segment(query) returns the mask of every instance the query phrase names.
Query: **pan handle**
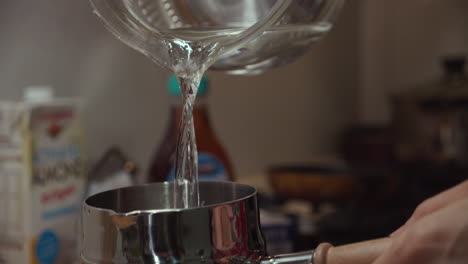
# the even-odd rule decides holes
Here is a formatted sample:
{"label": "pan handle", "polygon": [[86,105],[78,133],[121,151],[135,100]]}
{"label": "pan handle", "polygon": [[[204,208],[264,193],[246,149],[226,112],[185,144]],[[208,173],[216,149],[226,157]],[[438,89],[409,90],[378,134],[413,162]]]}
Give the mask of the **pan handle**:
{"label": "pan handle", "polygon": [[370,264],[377,259],[382,252],[392,244],[392,238],[380,238],[382,239],[371,240],[335,247],[328,243],[322,243],[314,250],[307,251],[275,256],[271,256],[266,258],[261,261],[261,264],[347,264],[351,263],[356,264]]}

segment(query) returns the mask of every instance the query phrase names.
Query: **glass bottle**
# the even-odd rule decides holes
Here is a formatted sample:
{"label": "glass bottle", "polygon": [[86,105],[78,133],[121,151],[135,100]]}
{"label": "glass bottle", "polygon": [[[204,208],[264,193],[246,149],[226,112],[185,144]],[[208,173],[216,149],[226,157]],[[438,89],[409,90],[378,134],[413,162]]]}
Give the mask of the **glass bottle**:
{"label": "glass bottle", "polygon": [[[230,160],[225,150],[216,135],[211,124],[206,103],[206,96],[208,92],[208,81],[206,77],[203,77],[200,84],[195,105],[193,111],[196,140],[198,151],[198,159],[199,163],[198,168],[199,180],[225,180],[234,181],[233,172]],[[181,93],[179,85],[175,76],[171,76],[168,83],[169,94],[175,99],[171,106],[169,122],[165,135],[151,162],[146,182],[150,182],[173,181],[175,173],[175,154],[180,121],[182,112]]]}

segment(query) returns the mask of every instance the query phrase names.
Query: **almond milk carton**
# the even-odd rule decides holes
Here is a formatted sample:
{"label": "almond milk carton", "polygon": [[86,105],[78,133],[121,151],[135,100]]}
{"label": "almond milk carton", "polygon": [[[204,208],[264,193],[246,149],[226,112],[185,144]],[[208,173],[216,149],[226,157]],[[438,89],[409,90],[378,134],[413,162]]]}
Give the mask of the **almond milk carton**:
{"label": "almond milk carton", "polygon": [[75,263],[78,258],[76,244],[79,238],[77,222],[85,187],[85,162],[83,144],[83,127],[81,121],[81,104],[79,100],[71,99],[51,99],[32,102],[0,102],[0,235],[0,260],[6,263],[54,264]]}

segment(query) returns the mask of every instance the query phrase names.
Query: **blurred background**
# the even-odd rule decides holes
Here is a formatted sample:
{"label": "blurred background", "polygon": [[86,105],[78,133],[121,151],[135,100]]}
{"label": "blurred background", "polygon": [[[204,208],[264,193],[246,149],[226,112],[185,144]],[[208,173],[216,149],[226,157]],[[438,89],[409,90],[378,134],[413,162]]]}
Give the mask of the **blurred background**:
{"label": "blurred background", "polygon": [[[348,1],[333,31],[322,41],[311,48],[309,53],[293,64],[253,77],[228,76],[218,72],[210,72],[212,90],[209,98],[213,123],[220,138],[230,152],[238,174],[256,173],[272,163],[289,161],[306,160],[316,156],[332,156],[336,154],[336,139],[347,125],[358,122],[387,123],[390,118],[389,93],[407,88],[440,75],[439,58],[444,55],[466,53],[468,48],[467,17],[467,2],[462,0],[438,1],[383,1]],[[166,90],[166,81],[169,73],[115,39],[92,14],[86,1],[66,1],[38,3],[22,0],[2,2],[0,10],[0,70],[0,96],[4,99],[19,99],[26,85],[51,85],[58,96],[80,95],[87,100],[87,124],[89,153],[91,160],[97,159],[109,145],[118,144],[144,167],[163,135],[167,120],[169,103]]]}
{"label": "blurred background", "polygon": [[[406,130],[408,121],[400,121],[394,112],[402,107],[393,97],[399,95],[403,97],[415,88],[442,83],[448,64],[462,66],[463,56],[468,54],[468,0],[433,1],[427,0],[404,1],[366,0],[357,1],[349,0],[334,29],[305,55],[293,63],[258,76],[232,76],[219,72],[207,72],[211,88],[207,99],[213,128],[230,157],[236,179],[259,186],[266,194],[263,203],[266,208],[283,208],[290,199],[308,200],[306,204],[298,202],[285,209],[288,213],[300,213],[315,217],[333,214],[320,229],[302,226],[308,241],[328,240],[339,243],[385,235],[404,221],[415,205],[426,197],[465,178],[465,162],[454,162],[450,157],[433,169],[434,160],[399,154],[399,138],[393,133],[401,124]],[[25,87],[36,85],[50,85],[58,97],[78,96],[85,100],[86,147],[91,168],[111,146],[118,146],[139,168],[139,182],[147,172],[154,153],[163,139],[169,120],[170,102],[166,86],[169,73],[156,65],[142,55],[124,45],[108,32],[91,12],[86,1],[66,0],[54,1],[5,0],[0,2],[0,99],[5,100],[20,100]],[[271,177],[291,173],[295,175],[346,175],[359,177],[359,189],[332,198],[310,197],[303,199],[293,193],[272,194]],[[379,205],[358,202],[376,198]],[[320,178],[315,184],[331,184]],[[407,206],[393,205],[400,199]],[[439,173],[424,178],[428,171]],[[446,58],[445,66],[440,64]]]}

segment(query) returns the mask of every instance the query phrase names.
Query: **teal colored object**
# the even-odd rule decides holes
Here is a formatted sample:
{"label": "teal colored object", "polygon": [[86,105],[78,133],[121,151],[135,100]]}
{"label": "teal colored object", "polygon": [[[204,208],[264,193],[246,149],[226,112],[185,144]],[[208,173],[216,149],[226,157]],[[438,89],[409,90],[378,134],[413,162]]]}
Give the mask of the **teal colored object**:
{"label": "teal colored object", "polygon": [[[168,84],[169,94],[173,96],[179,96],[181,95],[181,91],[177,79],[173,74],[168,80]],[[200,82],[199,88],[197,94],[197,96],[203,96],[207,94],[208,90],[208,79],[204,76],[203,76]]]}

